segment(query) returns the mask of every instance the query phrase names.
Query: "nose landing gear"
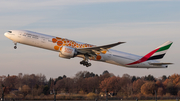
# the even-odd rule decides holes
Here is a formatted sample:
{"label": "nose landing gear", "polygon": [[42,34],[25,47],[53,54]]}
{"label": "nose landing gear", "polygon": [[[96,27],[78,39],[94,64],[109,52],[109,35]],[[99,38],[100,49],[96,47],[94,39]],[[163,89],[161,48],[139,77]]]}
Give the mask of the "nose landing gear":
{"label": "nose landing gear", "polygon": [[14,45],[14,49],[17,49],[17,43],[14,43],[15,47]]}

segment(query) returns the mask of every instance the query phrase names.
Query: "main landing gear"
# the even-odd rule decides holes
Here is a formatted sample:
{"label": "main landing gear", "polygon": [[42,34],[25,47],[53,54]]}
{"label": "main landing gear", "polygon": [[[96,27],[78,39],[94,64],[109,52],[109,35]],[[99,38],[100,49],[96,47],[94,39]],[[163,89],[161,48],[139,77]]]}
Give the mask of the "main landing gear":
{"label": "main landing gear", "polygon": [[14,45],[14,49],[17,49],[17,43],[14,43],[15,47]]}
{"label": "main landing gear", "polygon": [[91,66],[91,63],[88,63],[88,62],[84,60],[80,62],[81,65],[82,63],[82,65],[87,67]]}
{"label": "main landing gear", "polygon": [[83,59],[80,63],[81,65],[82,63],[82,65],[87,67],[91,66],[91,63],[88,63],[88,61],[89,57],[85,55],[84,61]]}

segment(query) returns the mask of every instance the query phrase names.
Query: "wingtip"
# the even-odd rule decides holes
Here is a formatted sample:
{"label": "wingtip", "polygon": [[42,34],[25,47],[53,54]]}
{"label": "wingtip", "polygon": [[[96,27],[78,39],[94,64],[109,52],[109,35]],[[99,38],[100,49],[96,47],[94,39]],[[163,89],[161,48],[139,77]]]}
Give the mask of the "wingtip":
{"label": "wingtip", "polygon": [[120,44],[127,43],[125,42],[117,42]]}

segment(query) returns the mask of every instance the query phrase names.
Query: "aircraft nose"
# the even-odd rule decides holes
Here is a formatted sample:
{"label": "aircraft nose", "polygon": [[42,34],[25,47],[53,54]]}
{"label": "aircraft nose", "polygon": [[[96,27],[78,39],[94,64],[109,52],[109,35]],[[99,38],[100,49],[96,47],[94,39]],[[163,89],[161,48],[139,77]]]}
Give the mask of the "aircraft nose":
{"label": "aircraft nose", "polygon": [[7,38],[7,32],[3,34],[6,36]]}
{"label": "aircraft nose", "polygon": [[7,32],[3,34],[8,38],[10,38],[9,33]]}

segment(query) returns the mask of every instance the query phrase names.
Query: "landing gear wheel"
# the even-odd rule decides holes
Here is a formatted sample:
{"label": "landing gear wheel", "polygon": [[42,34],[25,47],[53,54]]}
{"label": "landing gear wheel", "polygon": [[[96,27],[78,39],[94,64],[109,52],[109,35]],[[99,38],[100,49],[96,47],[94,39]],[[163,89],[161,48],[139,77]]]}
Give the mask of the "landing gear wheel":
{"label": "landing gear wheel", "polygon": [[91,63],[88,63],[88,66],[91,66]]}
{"label": "landing gear wheel", "polygon": [[14,49],[17,49],[17,46],[14,46]]}
{"label": "landing gear wheel", "polygon": [[80,62],[80,64],[84,64],[86,62],[84,60]]}
{"label": "landing gear wheel", "polygon": [[14,42],[14,49],[17,49],[17,42]]}
{"label": "landing gear wheel", "polygon": [[87,67],[91,66],[91,63],[87,63],[89,62],[83,60],[83,61],[80,62],[81,65],[82,63],[82,65]]}
{"label": "landing gear wheel", "polygon": [[91,66],[91,63],[87,63],[86,66],[87,67]]}
{"label": "landing gear wheel", "polygon": [[88,65],[88,62],[84,62],[83,65],[86,66]]}

